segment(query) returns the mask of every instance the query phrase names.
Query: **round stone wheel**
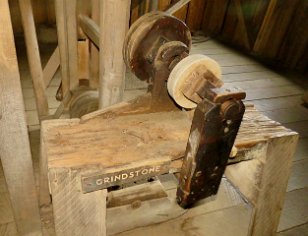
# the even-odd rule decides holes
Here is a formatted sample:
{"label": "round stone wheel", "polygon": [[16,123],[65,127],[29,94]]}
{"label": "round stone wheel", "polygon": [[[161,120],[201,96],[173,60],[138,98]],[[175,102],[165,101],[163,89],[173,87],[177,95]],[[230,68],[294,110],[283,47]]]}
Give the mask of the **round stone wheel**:
{"label": "round stone wheel", "polygon": [[98,91],[90,90],[86,90],[88,91],[83,91],[77,94],[76,95],[72,100],[70,106],[70,117],[73,118],[79,118],[88,113],[98,110]]}
{"label": "round stone wheel", "polygon": [[204,55],[198,54],[194,54],[196,55],[191,55],[185,58],[178,63],[171,72],[168,79],[167,84],[167,88],[170,95],[178,105],[184,108],[189,108],[187,109],[196,108],[197,104],[185,97],[182,91],[182,89],[185,83],[189,83],[189,80],[196,78],[206,70],[210,70],[214,74],[217,79],[221,80],[221,69],[218,63],[214,60]]}
{"label": "round stone wheel", "polygon": [[179,41],[185,44],[190,50],[191,44],[191,35],[189,30],[185,23],[174,17],[163,12],[156,11],[148,13],[139,18],[130,28],[125,39],[123,50],[123,56],[126,64],[139,79],[144,80],[148,80],[151,76],[153,69],[153,62],[157,53],[159,46],[171,41]]}

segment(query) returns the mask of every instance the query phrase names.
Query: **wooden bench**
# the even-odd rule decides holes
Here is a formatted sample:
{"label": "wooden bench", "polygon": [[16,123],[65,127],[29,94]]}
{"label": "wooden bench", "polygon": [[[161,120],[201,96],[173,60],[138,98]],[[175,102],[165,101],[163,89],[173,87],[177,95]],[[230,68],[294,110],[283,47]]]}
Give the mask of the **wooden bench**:
{"label": "wooden bench", "polygon": [[[149,113],[148,107],[144,103],[145,97],[141,97],[133,102],[123,103],[90,114],[79,119],[43,121],[41,132],[41,202],[49,205],[49,190],[52,197],[52,201],[57,235],[105,235],[106,226],[108,234],[113,234],[138,227],[176,219],[185,221],[187,217],[194,217],[197,223],[199,214],[211,221],[210,213],[214,210],[222,210],[228,206],[240,204],[246,223],[236,227],[237,231],[233,235],[266,235],[275,235],[282,207],[293,156],[296,146],[298,135],[259,113],[251,104],[246,104],[246,112],[239,132],[235,142],[237,153],[235,157],[231,157],[217,196],[202,201],[195,207],[189,210],[184,210],[177,206],[175,199],[176,182],[171,183],[172,187],[166,187],[164,182],[156,178],[154,182],[148,182],[108,193],[108,203],[106,203],[107,190],[101,188],[115,185],[119,182],[124,185],[131,186],[126,175],[120,180],[109,177],[136,171],[140,174],[144,169],[148,169],[143,177],[148,178],[149,168],[160,167],[158,173],[176,173],[180,169],[190,129],[191,119],[188,112],[180,111],[158,111]],[[229,230],[235,225],[220,215],[221,225],[214,216],[212,225],[217,225],[217,230]],[[243,217],[242,213],[232,217]],[[208,225],[199,222],[200,227]],[[211,228],[206,234],[211,236]],[[223,222],[230,222],[225,226]],[[106,210],[108,216],[106,221]]]}

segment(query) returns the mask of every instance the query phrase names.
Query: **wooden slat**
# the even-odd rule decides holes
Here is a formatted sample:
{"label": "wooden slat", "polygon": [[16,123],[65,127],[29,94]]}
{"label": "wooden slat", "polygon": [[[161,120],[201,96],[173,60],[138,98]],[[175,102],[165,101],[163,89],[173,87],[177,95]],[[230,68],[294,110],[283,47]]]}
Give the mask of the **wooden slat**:
{"label": "wooden slat", "polygon": [[45,90],[46,86],[44,80],[43,73],[40,56],[39,48],[37,39],[36,34],[35,24],[33,14],[31,2],[30,0],[19,0],[19,4],[21,12],[22,23],[26,42],[27,56],[34,88],[36,99],[37,110],[40,117],[47,116],[49,113],[48,108],[48,104],[47,95]]}
{"label": "wooden slat", "polygon": [[88,17],[83,15],[79,15],[79,20],[80,26],[89,39],[95,44],[95,46],[99,48],[99,43],[100,31],[99,27],[96,22]]}
{"label": "wooden slat", "polygon": [[45,66],[43,70],[43,75],[45,87],[46,88],[48,87],[56,72],[59,67],[60,63],[60,58],[59,49],[57,46],[56,48]]}
{"label": "wooden slat", "polygon": [[8,189],[15,219],[18,230],[22,235],[33,234],[41,235],[41,225],[32,166],[31,154],[30,149],[23,102],[16,54],[8,1],[0,1],[0,7],[1,11],[0,18],[0,72],[0,154],[1,160]]}
{"label": "wooden slat", "polygon": [[165,11],[167,14],[171,14],[172,15],[179,11],[182,8],[191,1],[189,0],[180,0],[175,3]]}
{"label": "wooden slat", "polygon": [[288,186],[287,190],[288,192],[293,191],[299,189],[308,188],[308,170],[307,172],[308,166],[308,159],[304,159],[304,160],[295,161],[293,164],[291,173],[290,178],[288,182]]}
{"label": "wooden slat", "polygon": [[119,102],[123,99],[124,84],[125,78],[125,64],[123,60],[122,50],[124,41],[129,25],[130,5],[131,1],[113,0],[105,0],[100,2],[100,30],[101,34],[100,41],[100,75],[99,98],[99,107],[101,108],[106,107]]}
{"label": "wooden slat", "polygon": [[300,236],[305,235],[308,231],[308,223],[305,223],[305,224],[295,227],[289,229],[282,232],[280,232],[276,235],[279,236]]}
{"label": "wooden slat", "polygon": [[271,0],[269,5],[261,27],[254,45],[253,50],[255,52],[261,54],[266,57],[273,58],[276,56],[283,41],[286,32],[292,17],[293,13],[297,6],[299,2],[298,0],[291,1],[287,1]]}
{"label": "wooden slat", "polygon": [[206,5],[206,1],[204,0],[191,0],[191,3],[190,1],[189,6],[187,14],[186,22],[190,30],[193,31],[193,32],[201,29],[202,22],[204,10]]}
{"label": "wooden slat", "polygon": [[308,222],[308,203],[307,199],[308,193],[308,188],[304,188],[304,189],[297,190],[289,192],[286,195],[285,204],[284,204],[280,222],[278,229],[278,231],[281,231],[304,224]]}
{"label": "wooden slat", "polygon": [[[99,52],[97,47],[93,44],[91,44],[90,47],[90,87],[93,88],[98,88],[99,80]],[[99,9],[99,0],[92,0],[92,2],[91,17],[94,22],[99,25],[99,20],[100,16]]]}
{"label": "wooden slat", "polygon": [[207,0],[203,18],[202,28],[206,35],[214,36],[221,31],[223,24],[226,12],[229,2],[229,0],[221,0],[213,1]]}

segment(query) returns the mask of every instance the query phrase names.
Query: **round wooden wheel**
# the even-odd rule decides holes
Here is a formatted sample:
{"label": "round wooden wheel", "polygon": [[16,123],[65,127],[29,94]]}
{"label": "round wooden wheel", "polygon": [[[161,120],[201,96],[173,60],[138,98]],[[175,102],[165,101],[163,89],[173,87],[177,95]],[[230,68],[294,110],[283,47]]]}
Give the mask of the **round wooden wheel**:
{"label": "round wooden wheel", "polygon": [[151,76],[153,69],[153,63],[159,47],[167,42],[174,41],[179,41],[185,44],[189,49],[191,45],[191,35],[189,30],[185,23],[172,16],[162,12],[151,12],[140,17],[131,27],[124,42],[123,55],[125,63],[140,80],[148,80]]}
{"label": "round wooden wheel", "polygon": [[75,95],[71,102],[70,107],[70,117],[73,118],[79,118],[83,116],[84,115],[97,110],[98,108],[98,91],[91,90],[87,90],[79,93]]}
{"label": "round wooden wheel", "polygon": [[[207,70],[214,74],[219,81],[221,78],[221,69],[218,63],[212,59],[204,55],[194,54],[196,55],[191,55],[185,58],[178,63],[171,72],[168,79],[167,85],[168,91],[170,95],[178,105],[184,108],[195,108],[197,104],[186,97],[182,92],[185,85],[190,84],[190,81],[196,79],[208,79],[204,75]],[[210,82],[215,85],[215,80]]]}

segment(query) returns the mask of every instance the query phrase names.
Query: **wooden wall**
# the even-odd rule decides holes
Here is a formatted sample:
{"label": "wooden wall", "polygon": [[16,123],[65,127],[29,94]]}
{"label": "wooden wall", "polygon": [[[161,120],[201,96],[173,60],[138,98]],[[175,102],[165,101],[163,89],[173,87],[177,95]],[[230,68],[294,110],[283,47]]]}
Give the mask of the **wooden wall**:
{"label": "wooden wall", "polygon": [[218,38],[229,44],[236,46],[273,64],[289,69],[293,69],[307,72],[308,62],[307,58],[308,48],[308,1],[304,0],[217,0],[213,1],[209,0],[205,0],[206,4],[203,17],[202,29],[207,35]]}
{"label": "wooden wall", "polygon": [[[186,22],[192,32],[201,30],[207,35],[221,40],[228,44],[235,46],[269,62],[289,69],[293,69],[307,72],[308,64],[308,0],[190,0],[192,1],[174,15]],[[163,11],[179,0],[131,0],[131,16],[130,23],[132,23],[145,13],[150,11],[153,5],[157,4],[159,10]],[[44,23],[55,24],[54,4],[54,0],[32,0],[35,20],[37,24]],[[22,31],[18,0],[9,0],[15,34]],[[91,1],[87,0],[78,0],[79,11],[90,15]]]}

